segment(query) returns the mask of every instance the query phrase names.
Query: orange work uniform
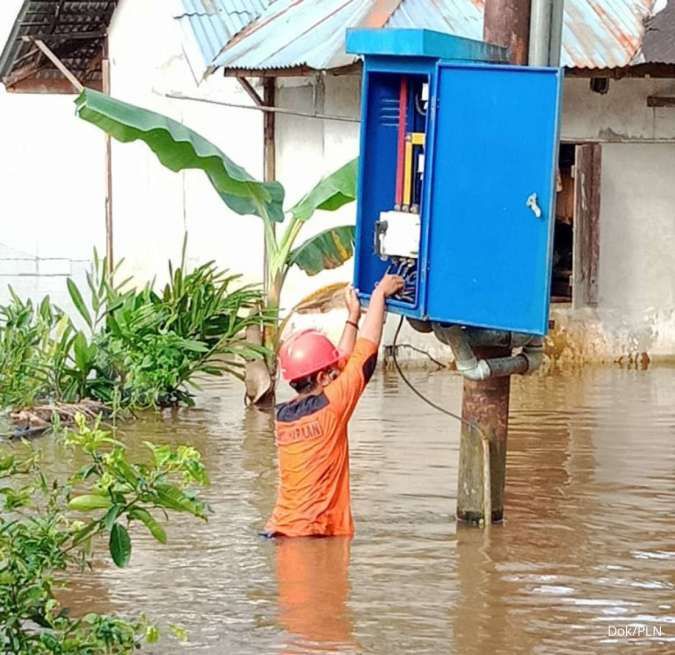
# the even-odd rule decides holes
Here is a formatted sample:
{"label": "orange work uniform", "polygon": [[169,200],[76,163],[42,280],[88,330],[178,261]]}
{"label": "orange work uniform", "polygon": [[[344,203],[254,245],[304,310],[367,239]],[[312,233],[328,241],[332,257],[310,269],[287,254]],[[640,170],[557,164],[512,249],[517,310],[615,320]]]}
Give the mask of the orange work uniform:
{"label": "orange work uniform", "polygon": [[270,535],[301,536],[353,535],[354,529],[350,501],[349,460],[347,426],[357,402],[376,367],[378,345],[360,337],[341,374],[319,394],[296,399],[278,406],[275,429],[279,463],[280,482],[276,504],[273,513],[266,526],[266,533]]}

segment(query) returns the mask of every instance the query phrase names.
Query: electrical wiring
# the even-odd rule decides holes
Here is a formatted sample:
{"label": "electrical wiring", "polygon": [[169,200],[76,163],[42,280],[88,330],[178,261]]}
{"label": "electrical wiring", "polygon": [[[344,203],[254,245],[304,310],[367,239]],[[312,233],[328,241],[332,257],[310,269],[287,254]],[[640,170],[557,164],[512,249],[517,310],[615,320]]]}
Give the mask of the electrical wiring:
{"label": "electrical wiring", "polygon": [[392,346],[392,357],[396,371],[402,380],[413,393],[424,402],[436,410],[457,420],[461,423],[476,431],[480,435],[482,439],[489,439],[476,424],[463,418],[459,415],[452,412],[434,402],[428,398],[414,386],[404,373],[398,361],[397,355],[398,339],[403,325],[404,317],[401,317],[395,333]]}
{"label": "electrical wiring", "polygon": [[[404,374],[398,361],[396,353],[398,339],[404,320],[402,315],[393,338],[392,356],[395,368],[403,381],[415,395],[428,405],[440,412],[457,420],[462,424],[467,426],[479,436],[481,445],[482,455],[483,508],[483,523],[486,527],[491,524],[492,510],[492,489],[490,455],[490,441],[488,437],[475,423],[471,422],[435,403],[420,392]],[[490,517],[487,521],[485,517]]]}

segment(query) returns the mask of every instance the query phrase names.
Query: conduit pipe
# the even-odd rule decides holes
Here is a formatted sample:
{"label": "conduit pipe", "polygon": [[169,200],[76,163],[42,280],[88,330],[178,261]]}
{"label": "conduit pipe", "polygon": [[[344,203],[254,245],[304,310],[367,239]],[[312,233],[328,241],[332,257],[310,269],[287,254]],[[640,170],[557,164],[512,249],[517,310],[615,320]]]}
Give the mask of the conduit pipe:
{"label": "conduit pipe", "polygon": [[551,66],[558,67],[560,63],[560,56],[563,24],[564,0],[531,0],[531,6],[529,48],[529,66]]}
{"label": "conduit pipe", "polygon": [[[505,357],[482,359],[478,359],[473,350],[471,342],[471,331],[458,326],[450,326],[434,324],[434,332],[438,338],[452,349],[458,371],[466,378],[475,381],[482,381],[490,378],[529,373],[537,369],[541,364],[543,357],[543,338],[528,336],[528,341],[523,346],[522,352],[516,355]],[[521,339],[526,335],[518,335]]]}

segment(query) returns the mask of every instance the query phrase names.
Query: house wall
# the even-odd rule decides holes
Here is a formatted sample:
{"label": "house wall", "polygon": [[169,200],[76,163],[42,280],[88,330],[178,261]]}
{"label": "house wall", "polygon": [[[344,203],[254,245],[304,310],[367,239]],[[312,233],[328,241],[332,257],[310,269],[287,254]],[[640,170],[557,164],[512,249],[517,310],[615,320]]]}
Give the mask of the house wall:
{"label": "house wall", "polygon": [[[673,168],[675,161],[675,110],[646,108],[646,95],[675,94],[675,81],[641,80],[612,81],[607,96],[591,93],[586,79],[568,79],[565,84],[562,138],[575,142],[595,140],[603,142],[602,201],[600,228],[599,306],[592,310],[555,309],[556,326],[550,348],[562,362],[612,358],[644,353],[675,356],[675,273],[672,254],[675,235]],[[3,228],[0,241],[0,303],[5,281],[31,289],[31,294],[54,293],[64,280],[39,274],[28,284],[11,258],[62,258],[52,265],[64,274],[68,268],[80,275],[93,246],[104,247],[104,188],[103,139],[99,130],[73,117],[72,97],[7,95],[0,89],[3,141],[0,151],[0,178],[3,182]],[[113,144],[115,250],[138,283],[154,278],[165,279],[167,258],[177,259],[185,230],[189,233],[188,261],[193,264],[210,259],[243,274],[247,280],[260,280],[262,265],[262,231],[258,218],[235,216],[224,206],[201,172],[172,173],[163,168],[143,144]],[[235,82],[216,74],[199,85],[181,44],[184,38],[174,16],[180,12],[176,2],[121,0],[111,28],[112,93],[120,99],[167,114],[202,133],[253,175],[262,176],[262,115],[258,112],[165,98],[162,94],[172,91],[246,104],[251,102]],[[288,206],[322,177],[358,153],[358,124],[277,115],[277,173],[287,190]],[[356,117],[359,109],[359,77],[330,77],[283,81],[276,97],[278,106]],[[282,303],[289,308],[307,293],[329,282],[351,279],[351,264],[310,279],[298,271],[291,272]],[[334,214],[319,212],[307,225],[304,237],[332,225],[354,221],[353,204]],[[334,310],[323,315],[297,316],[291,326],[320,325],[336,336],[342,326],[343,314]],[[448,352],[432,338],[407,331],[402,338],[442,356]],[[0,29],[8,32],[21,0],[0,3]]]}
{"label": "house wall", "polygon": [[[71,309],[65,281],[70,274],[81,284],[94,246],[104,247],[104,143],[100,133],[82,131],[74,117],[73,96],[39,96],[8,94],[0,84],[0,251],[0,304],[9,299],[8,284],[20,295],[37,299],[49,294],[53,301],[67,309]],[[23,0],[4,0],[0,4],[0,44],[4,44]]]}
{"label": "house wall", "polygon": [[[114,215],[116,256],[125,258],[125,270],[139,282],[156,278],[161,283],[166,279],[168,258],[178,260],[184,233],[188,232],[188,260],[191,265],[214,259],[220,265],[241,273],[250,281],[259,279],[262,271],[261,248],[262,233],[261,222],[255,217],[239,217],[226,208],[203,173],[199,171],[175,173],[163,168],[151,151],[141,142],[129,144],[113,143]],[[142,2],[123,0],[118,6],[110,29],[111,93],[117,98],[170,116],[205,136],[254,176],[262,176],[262,118],[261,113],[166,98],[164,94],[178,92],[189,95],[226,97],[235,102],[250,105],[249,99],[234,80],[213,77],[199,87],[181,48],[182,34],[178,24],[173,18],[180,10],[177,2]],[[92,126],[81,124],[82,131],[99,131]]]}
{"label": "house wall", "polygon": [[651,95],[671,96],[675,94],[675,80],[634,79],[612,80],[606,96],[590,92],[588,79],[567,79],[565,86],[562,138],[571,141],[597,140],[602,143],[601,203],[599,229],[598,308],[575,311],[559,308],[553,313],[558,325],[552,334],[552,346],[562,360],[575,362],[590,359],[615,359],[644,361],[644,353],[653,357],[675,357],[675,258],[672,253],[675,245],[675,187],[670,181],[675,171],[675,110],[671,108],[649,108],[645,99]]}

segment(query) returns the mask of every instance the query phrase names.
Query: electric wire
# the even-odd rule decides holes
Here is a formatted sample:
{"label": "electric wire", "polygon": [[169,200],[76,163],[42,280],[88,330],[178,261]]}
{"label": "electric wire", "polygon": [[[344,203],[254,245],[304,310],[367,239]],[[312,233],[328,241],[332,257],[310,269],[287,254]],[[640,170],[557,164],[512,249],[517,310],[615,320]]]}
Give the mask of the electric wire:
{"label": "electric wire", "polygon": [[396,371],[402,380],[406,385],[417,397],[430,406],[438,411],[455,419],[461,423],[476,431],[483,439],[489,439],[474,422],[469,421],[458,415],[437,404],[428,398],[414,386],[414,385],[405,375],[398,361],[397,354],[398,340],[404,319],[402,315],[394,335],[392,346],[392,357]]}
{"label": "electric wire", "polygon": [[415,346],[409,343],[396,344],[396,348],[407,348],[422,355],[426,357],[441,370],[447,368],[447,365],[433,357],[430,353],[423,349]]}
{"label": "electric wire", "polygon": [[396,355],[398,338],[405,318],[401,315],[394,337],[392,347],[392,355],[395,367],[402,380],[417,397],[430,406],[440,412],[457,420],[462,424],[467,426],[478,434],[480,440],[482,453],[483,497],[483,524],[487,527],[492,521],[492,483],[490,463],[490,441],[486,434],[473,422],[469,421],[458,415],[433,402],[418,390],[406,377],[401,368]]}
{"label": "electric wire", "polygon": [[422,116],[426,116],[428,114],[427,113],[426,109],[422,109],[421,100],[420,96],[415,96],[415,108],[418,114]]}

